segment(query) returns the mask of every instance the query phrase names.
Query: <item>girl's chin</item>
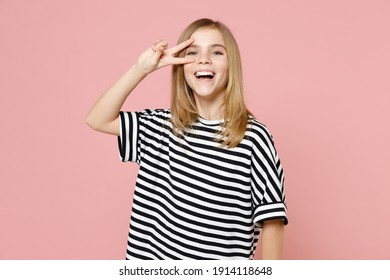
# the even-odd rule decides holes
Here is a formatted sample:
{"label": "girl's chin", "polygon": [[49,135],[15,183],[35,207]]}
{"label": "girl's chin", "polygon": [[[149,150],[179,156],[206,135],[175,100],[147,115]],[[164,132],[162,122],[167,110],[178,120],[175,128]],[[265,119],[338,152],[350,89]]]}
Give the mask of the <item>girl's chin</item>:
{"label": "girl's chin", "polygon": [[219,95],[223,95],[223,92],[219,91],[193,91],[195,95],[196,96],[200,98],[215,98],[219,96]]}
{"label": "girl's chin", "polygon": [[194,93],[198,96],[208,96],[215,95],[215,93],[213,92],[196,92]]}

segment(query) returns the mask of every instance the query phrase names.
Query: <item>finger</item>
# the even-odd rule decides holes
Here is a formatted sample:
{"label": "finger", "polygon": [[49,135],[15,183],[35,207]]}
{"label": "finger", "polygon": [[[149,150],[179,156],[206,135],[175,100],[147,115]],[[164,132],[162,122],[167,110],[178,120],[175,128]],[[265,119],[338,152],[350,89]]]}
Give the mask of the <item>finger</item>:
{"label": "finger", "polygon": [[151,48],[153,51],[156,51],[156,45],[163,40],[159,39],[158,40],[157,39]]}
{"label": "finger", "polygon": [[157,65],[159,61],[163,51],[163,48],[162,47],[158,47],[158,48],[154,50],[154,54],[152,55],[151,62],[156,65]]}
{"label": "finger", "polygon": [[167,41],[163,40],[161,40],[154,48],[154,53],[151,60],[152,62],[153,63],[157,65],[158,64],[160,59],[162,55],[166,49],[168,44]]}
{"label": "finger", "polygon": [[160,48],[162,47],[166,48],[168,45],[167,41],[163,40],[157,40],[153,47],[152,48],[153,51],[155,51]]}
{"label": "finger", "polygon": [[190,45],[194,42],[194,39],[192,38],[189,39],[173,47],[169,50],[172,54],[176,53],[184,49]]}
{"label": "finger", "polygon": [[195,61],[195,59],[193,58],[173,58],[169,61],[170,63],[170,64],[174,65],[185,64],[194,63]]}

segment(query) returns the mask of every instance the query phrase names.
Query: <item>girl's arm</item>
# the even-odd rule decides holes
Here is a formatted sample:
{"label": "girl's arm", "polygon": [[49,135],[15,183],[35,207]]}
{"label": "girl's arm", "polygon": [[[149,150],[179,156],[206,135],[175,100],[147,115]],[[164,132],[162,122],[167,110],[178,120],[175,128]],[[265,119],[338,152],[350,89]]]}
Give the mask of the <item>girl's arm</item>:
{"label": "girl's arm", "polygon": [[107,90],[100,97],[92,107],[86,118],[86,123],[92,128],[98,131],[115,135],[119,135],[119,113],[122,106],[128,96],[143,78],[147,75],[138,70],[137,66],[135,64]]}
{"label": "girl's arm", "polygon": [[128,96],[134,89],[147,75],[155,70],[168,65],[190,63],[195,61],[192,59],[174,57],[174,54],[185,48],[193,42],[193,38],[167,50],[167,41],[159,41],[152,47],[142,53],[135,64],[110,87],[103,93],[90,110],[86,118],[86,122],[89,126],[98,131],[115,135],[119,135],[119,113],[123,104]]}
{"label": "girl's arm", "polygon": [[265,221],[263,225],[261,236],[261,254],[263,260],[279,260],[283,258],[284,236],[284,225],[282,220],[271,220],[269,221]]}

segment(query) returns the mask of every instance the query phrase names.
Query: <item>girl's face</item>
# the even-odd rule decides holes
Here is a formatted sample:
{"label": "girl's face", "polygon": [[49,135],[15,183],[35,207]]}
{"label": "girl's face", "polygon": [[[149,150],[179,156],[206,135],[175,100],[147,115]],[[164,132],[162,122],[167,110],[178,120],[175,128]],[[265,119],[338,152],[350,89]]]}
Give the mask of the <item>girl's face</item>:
{"label": "girl's face", "polygon": [[199,98],[211,98],[212,101],[217,97],[223,97],[228,79],[228,63],[226,47],[221,33],[216,28],[202,28],[192,34],[191,38],[194,38],[194,42],[185,50],[186,57],[195,59],[195,63],[185,64],[184,67],[184,71],[185,79],[188,85],[193,91],[196,101]]}

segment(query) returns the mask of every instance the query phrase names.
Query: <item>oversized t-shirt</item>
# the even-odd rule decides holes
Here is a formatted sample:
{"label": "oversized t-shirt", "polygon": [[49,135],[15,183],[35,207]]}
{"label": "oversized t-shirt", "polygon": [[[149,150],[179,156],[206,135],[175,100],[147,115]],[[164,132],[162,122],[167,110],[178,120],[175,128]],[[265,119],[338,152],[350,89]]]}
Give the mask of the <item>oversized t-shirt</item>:
{"label": "oversized t-shirt", "polygon": [[120,123],[119,150],[122,161],[131,161],[139,164],[139,171],[135,188],[127,247],[126,259],[253,259],[263,221],[281,218],[286,225],[288,221],[286,211],[283,169],[271,135],[265,126],[252,117],[249,118],[245,136],[239,145],[233,148],[222,147],[215,139],[223,121],[208,120],[200,118],[185,135],[177,136],[172,132],[171,114],[169,109],[157,109],[138,112],[120,112]]}

